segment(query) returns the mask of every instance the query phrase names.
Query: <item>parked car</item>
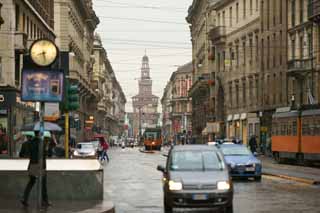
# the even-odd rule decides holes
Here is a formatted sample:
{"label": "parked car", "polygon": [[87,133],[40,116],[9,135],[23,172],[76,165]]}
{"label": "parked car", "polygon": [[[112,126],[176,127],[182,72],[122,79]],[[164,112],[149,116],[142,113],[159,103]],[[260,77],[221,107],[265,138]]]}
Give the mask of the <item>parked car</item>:
{"label": "parked car", "polygon": [[253,153],[244,145],[238,144],[221,144],[219,146],[229,167],[231,176],[234,177],[244,177],[248,178],[251,177],[258,181],[262,180],[261,179],[262,168],[261,161],[255,157]]}
{"label": "parked car", "polygon": [[97,153],[93,144],[88,142],[83,142],[85,143],[78,143],[72,154],[72,157],[75,158],[95,158],[97,157]]}
{"label": "parked car", "polygon": [[99,140],[93,140],[95,141],[90,141],[90,143],[92,143],[97,153],[99,146],[100,143]]}
{"label": "parked car", "polygon": [[168,154],[166,166],[158,165],[157,169],[163,172],[163,183],[164,203],[165,213],[172,212],[172,208],[182,207],[181,208],[205,207],[218,209],[229,213],[233,212],[233,185],[228,170],[227,166],[220,151],[215,146],[197,145],[190,145],[178,146],[180,145],[173,147]]}

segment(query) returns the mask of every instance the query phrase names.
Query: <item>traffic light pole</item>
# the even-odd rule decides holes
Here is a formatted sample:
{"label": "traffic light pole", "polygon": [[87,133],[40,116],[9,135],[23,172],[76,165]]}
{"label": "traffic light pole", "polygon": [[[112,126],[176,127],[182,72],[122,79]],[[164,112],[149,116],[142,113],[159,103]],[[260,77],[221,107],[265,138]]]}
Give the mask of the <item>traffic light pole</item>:
{"label": "traffic light pole", "polygon": [[66,112],[65,115],[65,158],[67,158],[68,160],[69,156],[69,112]]}

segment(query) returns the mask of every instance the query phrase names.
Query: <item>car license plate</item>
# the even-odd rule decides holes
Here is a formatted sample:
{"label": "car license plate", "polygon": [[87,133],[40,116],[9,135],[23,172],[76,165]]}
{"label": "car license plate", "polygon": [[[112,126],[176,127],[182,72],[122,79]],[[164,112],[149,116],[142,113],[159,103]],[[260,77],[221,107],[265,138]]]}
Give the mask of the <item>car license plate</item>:
{"label": "car license plate", "polygon": [[193,200],[207,200],[208,198],[209,197],[205,194],[194,194],[192,197]]}
{"label": "car license plate", "polygon": [[253,167],[248,167],[247,166],[246,171],[255,171],[255,168]]}

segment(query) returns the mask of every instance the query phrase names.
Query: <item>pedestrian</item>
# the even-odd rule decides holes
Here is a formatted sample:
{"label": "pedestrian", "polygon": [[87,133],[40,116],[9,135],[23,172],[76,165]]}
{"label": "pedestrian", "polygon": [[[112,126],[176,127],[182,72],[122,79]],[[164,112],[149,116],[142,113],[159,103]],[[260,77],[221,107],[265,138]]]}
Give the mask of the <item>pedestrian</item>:
{"label": "pedestrian", "polygon": [[32,138],[32,136],[30,135],[26,135],[26,141],[24,141],[21,147],[21,149],[19,153],[19,157],[22,158],[29,158],[30,154],[30,145]]}
{"label": "pedestrian", "polygon": [[43,159],[43,163],[42,168],[40,168],[39,159],[39,146],[41,142],[39,135],[39,131],[34,131],[35,135],[27,144],[26,146],[28,150],[26,153],[29,153],[29,162],[28,169],[29,181],[25,189],[21,203],[27,208],[28,204],[29,195],[37,179],[38,179],[39,182],[39,177],[40,169],[42,169],[42,205],[43,207],[47,207],[51,205],[48,200],[47,188],[47,184],[46,163],[46,149],[44,144],[43,149],[43,153],[42,157]]}
{"label": "pedestrian", "polygon": [[107,159],[108,163],[109,162],[109,158],[107,152],[108,148],[109,150],[109,145],[105,140],[104,138],[100,138],[99,141],[100,141],[101,159],[103,160]]}
{"label": "pedestrian", "polygon": [[257,144],[256,137],[254,134],[250,139],[249,141],[249,145],[250,149],[253,154],[256,153],[257,149],[256,151],[257,147]]}

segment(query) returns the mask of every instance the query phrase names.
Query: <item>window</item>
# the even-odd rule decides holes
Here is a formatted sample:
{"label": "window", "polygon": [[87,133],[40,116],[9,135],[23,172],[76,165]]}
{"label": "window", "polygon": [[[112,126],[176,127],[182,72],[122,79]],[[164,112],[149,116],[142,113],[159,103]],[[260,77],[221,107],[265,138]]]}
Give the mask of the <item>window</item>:
{"label": "window", "polygon": [[0,81],[2,81],[2,58],[0,56]]}
{"label": "window", "polygon": [[243,103],[244,108],[246,105],[246,82],[244,81],[242,86],[244,87],[242,89]]}
{"label": "window", "polygon": [[246,43],[244,40],[243,45],[243,66],[247,65],[246,64]]}
{"label": "window", "polygon": [[276,24],[276,0],[273,0],[273,26],[277,25]]}
{"label": "window", "polygon": [[15,19],[16,23],[15,22],[16,31],[20,30],[19,29],[19,26],[20,22],[19,24],[20,14],[20,10],[18,5],[16,5],[15,8],[15,17],[16,21]]}
{"label": "window", "polygon": [[243,19],[247,18],[246,17],[246,8],[247,10],[246,4],[246,0],[243,0]]}
{"label": "window", "polygon": [[253,0],[250,0],[250,15],[254,14],[253,13]]}
{"label": "window", "polygon": [[236,3],[236,23],[240,22],[239,21],[239,3]]}
{"label": "window", "polygon": [[268,35],[267,40],[267,63],[266,61],[267,65],[267,69],[271,68],[270,67],[270,52],[271,48],[270,43],[270,38]]}
{"label": "window", "polygon": [[230,7],[229,10],[229,26],[232,27],[232,18],[233,20],[232,13],[232,7]]}
{"label": "window", "polygon": [[299,7],[300,11],[300,23],[303,23],[304,14],[303,9],[304,11],[304,5],[303,4],[304,0],[300,0],[300,5],[299,3],[300,9]]}
{"label": "window", "polygon": [[221,26],[221,16],[219,12],[218,15],[218,26]]}
{"label": "window", "polygon": [[292,37],[291,44],[291,52],[292,58],[294,61],[295,57],[295,39],[296,38]]}
{"label": "window", "polygon": [[261,69],[264,70],[264,39],[261,39]]}
{"label": "window", "polygon": [[291,24],[293,28],[295,25],[295,11],[296,9],[295,4],[295,0],[292,0],[291,3]]}
{"label": "window", "polygon": [[279,3],[279,23],[282,24],[282,19],[283,13],[282,9],[283,7],[282,3],[283,5],[283,1],[278,1]]}
{"label": "window", "polygon": [[300,36],[299,41],[299,46],[300,44],[299,49],[300,55],[300,59],[303,59],[303,41],[304,43],[303,38],[304,40],[303,36],[304,35]]}
{"label": "window", "polygon": [[240,106],[239,105],[239,87],[237,83],[236,88],[236,107]]}
{"label": "window", "polygon": [[259,0],[256,0],[256,11],[259,11]]}
{"label": "window", "polygon": [[232,83],[230,83],[229,86],[229,91],[230,105],[231,109],[232,108],[233,102],[233,96],[232,87]]}
{"label": "window", "polygon": [[249,49],[250,53],[249,64],[251,65],[252,64],[253,56],[253,42],[251,37],[249,40],[249,45],[250,51]]}
{"label": "window", "polygon": [[308,33],[308,54],[309,58],[311,58],[313,53],[312,52],[313,47],[312,34],[310,33]]}
{"label": "window", "polygon": [[258,61],[259,53],[259,39],[257,34],[255,37],[255,43],[256,49],[255,53],[256,59],[256,63]]}
{"label": "window", "polygon": [[266,8],[267,16],[267,30],[271,29],[270,28],[270,0],[266,0],[267,2],[267,10]]}
{"label": "window", "polygon": [[[273,55],[272,53],[273,57],[273,67],[277,66],[276,65],[276,52],[277,48],[273,47],[275,48],[271,48],[273,49]],[[274,32],[273,37],[273,45],[276,45],[277,41],[276,43],[276,35]]]}
{"label": "window", "polygon": [[257,103],[259,103],[259,99],[260,95],[259,90],[259,79],[256,79],[256,99]]}
{"label": "window", "polygon": [[264,1],[261,1],[261,30],[263,33],[264,29]]}
{"label": "window", "polygon": [[226,56],[225,51],[223,51],[222,54],[222,61],[223,67],[223,71],[225,71],[225,54]]}
{"label": "window", "polygon": [[280,56],[279,57],[279,64],[282,65],[282,56],[283,58],[282,51],[283,53],[282,45],[282,41],[283,43],[282,38],[282,30],[280,30],[279,38],[280,36],[279,41],[280,41],[279,44],[280,42],[279,48],[280,48],[278,52]]}
{"label": "window", "polygon": [[25,15],[23,12],[23,17],[22,22],[23,20],[22,25],[22,31],[25,32],[26,26],[25,27],[26,24]]}
{"label": "window", "polygon": [[236,45],[236,65],[238,68],[239,64],[239,47],[240,46]]}
{"label": "window", "polygon": [[225,19],[225,11],[223,11],[222,16],[222,25],[225,26],[226,26]]}

